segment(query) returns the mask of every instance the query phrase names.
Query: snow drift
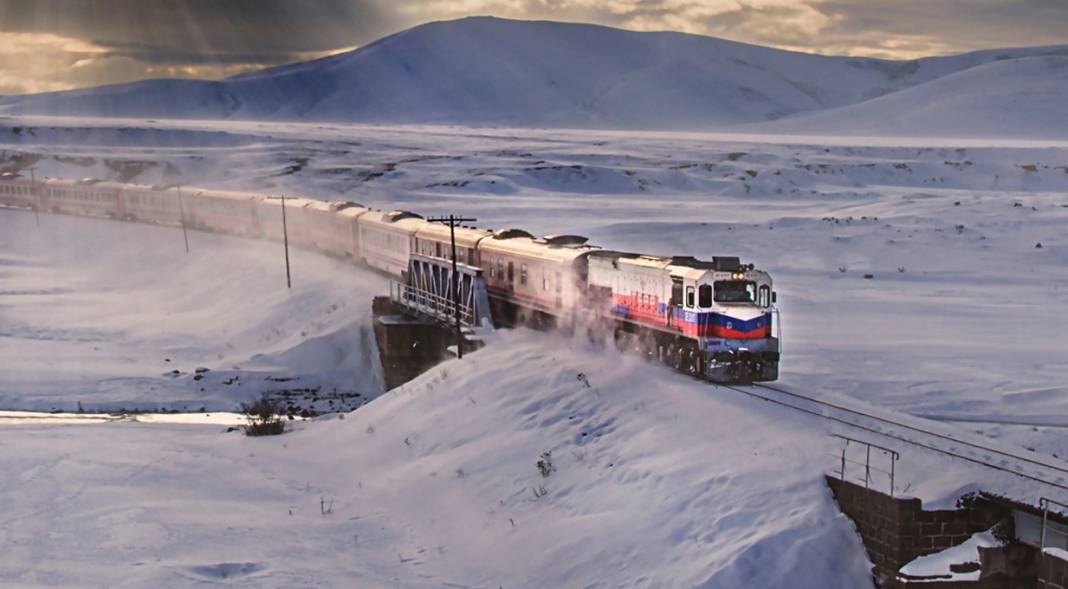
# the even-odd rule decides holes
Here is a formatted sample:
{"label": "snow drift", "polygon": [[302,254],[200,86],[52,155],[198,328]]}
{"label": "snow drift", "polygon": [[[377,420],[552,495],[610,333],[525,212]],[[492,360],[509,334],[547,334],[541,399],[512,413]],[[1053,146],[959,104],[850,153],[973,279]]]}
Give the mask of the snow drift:
{"label": "snow drift", "polygon": [[[15,97],[0,100],[0,110],[13,114],[350,121],[354,122],[443,123],[519,126],[706,129],[766,120],[859,103],[994,61],[1041,55],[1068,55],[1068,48],[1042,48],[980,52],[958,56],[899,61],[811,55],[674,32],[635,32],[583,24],[471,18],[423,25],[380,40],[352,52],[216,81],[188,80],[153,80],[74,91]],[[1027,70],[1022,74],[1029,80],[1042,73]],[[1064,89],[1063,80],[1056,80],[1050,90]],[[1004,104],[986,105],[998,112]]]}

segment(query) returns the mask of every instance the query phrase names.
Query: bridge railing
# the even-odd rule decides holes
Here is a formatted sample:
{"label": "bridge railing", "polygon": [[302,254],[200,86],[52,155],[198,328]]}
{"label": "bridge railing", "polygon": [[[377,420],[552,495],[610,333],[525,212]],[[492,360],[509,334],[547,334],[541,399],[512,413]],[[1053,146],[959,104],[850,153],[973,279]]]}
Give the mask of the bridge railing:
{"label": "bridge railing", "polygon": [[864,441],[833,433],[833,437],[840,439],[842,443],[840,454],[836,453],[836,468],[834,472],[841,480],[863,484],[866,489],[887,485],[890,497],[894,497],[896,464],[900,457],[899,452]]}

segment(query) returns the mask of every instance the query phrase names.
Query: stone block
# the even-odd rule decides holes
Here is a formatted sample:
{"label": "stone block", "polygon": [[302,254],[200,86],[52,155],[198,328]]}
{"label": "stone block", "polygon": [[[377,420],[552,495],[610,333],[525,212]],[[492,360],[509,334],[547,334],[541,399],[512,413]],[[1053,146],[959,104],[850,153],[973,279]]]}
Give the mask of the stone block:
{"label": "stone block", "polygon": [[917,513],[915,517],[915,521],[925,524],[929,524],[937,522],[937,512],[927,511],[922,511],[922,510]]}
{"label": "stone block", "polygon": [[954,545],[951,537],[943,535],[937,535],[932,538],[933,546],[938,549],[945,549],[950,547]]}

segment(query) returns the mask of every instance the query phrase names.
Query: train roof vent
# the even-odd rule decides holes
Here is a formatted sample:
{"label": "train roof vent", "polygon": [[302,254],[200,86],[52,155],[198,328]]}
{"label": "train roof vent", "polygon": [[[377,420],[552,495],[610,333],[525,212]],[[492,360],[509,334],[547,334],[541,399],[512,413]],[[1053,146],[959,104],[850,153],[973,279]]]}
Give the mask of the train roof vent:
{"label": "train roof vent", "polygon": [[4,173],[0,173],[0,179],[5,180],[11,180],[17,178],[19,175],[15,173],[11,172],[2,172]]}
{"label": "train roof vent", "polygon": [[90,177],[86,177],[74,182],[78,185],[92,185],[101,181],[97,179]]}
{"label": "train roof vent", "polygon": [[540,241],[554,247],[573,246],[582,245],[588,242],[588,238],[583,236],[575,235],[548,235],[543,237]]}
{"label": "train roof vent", "polygon": [[350,201],[337,201],[329,203],[329,208],[334,211],[339,211],[354,207],[365,208],[362,204]]}
{"label": "train roof vent", "polygon": [[412,212],[406,211],[390,211],[392,212],[384,213],[383,219],[390,223],[394,223],[404,219],[423,219],[422,216]]}
{"label": "train roof vent", "polygon": [[713,257],[711,261],[707,261],[699,260],[691,256],[674,256],[671,260],[672,265],[689,267],[706,270],[727,271],[737,271],[742,269],[739,257],[733,256],[719,256]]}
{"label": "train roof vent", "polygon": [[512,228],[507,229],[501,229],[493,232],[494,239],[502,239],[500,240],[519,238],[534,238],[534,236],[528,232],[520,229]]}

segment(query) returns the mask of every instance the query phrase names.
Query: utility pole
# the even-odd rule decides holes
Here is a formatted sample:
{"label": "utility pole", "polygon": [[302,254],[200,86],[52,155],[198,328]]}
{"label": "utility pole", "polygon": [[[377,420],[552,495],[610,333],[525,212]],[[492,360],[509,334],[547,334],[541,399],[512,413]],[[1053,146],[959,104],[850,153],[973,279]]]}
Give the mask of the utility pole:
{"label": "utility pole", "polygon": [[287,288],[291,289],[290,258],[289,260],[288,240],[287,225],[285,203],[285,197],[284,193],[281,197],[282,223],[285,258]]}
{"label": "utility pole", "polygon": [[33,208],[35,215],[35,222],[37,227],[40,227],[39,214],[39,208],[35,177],[35,166],[31,166],[29,169],[31,173],[31,194],[33,201]]}
{"label": "utility pole", "polygon": [[462,359],[463,355],[463,341],[460,310],[461,306],[457,265],[457,254],[455,236],[455,228],[457,224],[467,222],[474,222],[478,219],[458,217],[451,214],[447,217],[429,218],[426,221],[446,223],[450,226],[450,234],[452,261],[452,287],[456,333],[457,339],[457,351],[458,359]]}
{"label": "utility pole", "polygon": [[183,233],[186,254],[190,252],[186,224],[184,214],[183,200],[180,183],[177,187],[178,200],[180,212],[180,222]]}

